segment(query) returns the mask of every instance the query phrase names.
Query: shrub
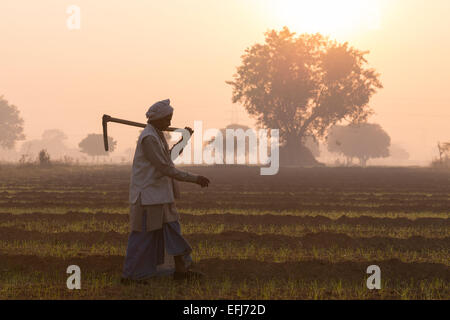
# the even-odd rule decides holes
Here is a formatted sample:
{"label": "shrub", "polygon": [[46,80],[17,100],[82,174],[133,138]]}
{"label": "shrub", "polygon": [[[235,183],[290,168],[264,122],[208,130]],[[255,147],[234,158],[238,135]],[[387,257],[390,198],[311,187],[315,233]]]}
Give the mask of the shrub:
{"label": "shrub", "polygon": [[46,166],[50,165],[50,156],[47,151],[46,149],[42,149],[39,153],[39,164],[42,166]]}

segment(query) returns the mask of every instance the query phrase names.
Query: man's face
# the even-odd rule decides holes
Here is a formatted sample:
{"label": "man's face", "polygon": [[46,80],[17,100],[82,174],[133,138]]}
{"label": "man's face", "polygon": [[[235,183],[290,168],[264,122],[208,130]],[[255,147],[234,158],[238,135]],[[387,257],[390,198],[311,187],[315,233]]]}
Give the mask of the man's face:
{"label": "man's face", "polygon": [[171,122],[173,114],[171,114],[165,117],[151,122],[151,124],[161,131],[163,131],[168,128],[171,124]]}
{"label": "man's face", "polygon": [[171,125],[171,122],[173,114],[170,114],[170,115],[166,117],[161,119],[162,121],[163,119],[163,128],[166,129]]}

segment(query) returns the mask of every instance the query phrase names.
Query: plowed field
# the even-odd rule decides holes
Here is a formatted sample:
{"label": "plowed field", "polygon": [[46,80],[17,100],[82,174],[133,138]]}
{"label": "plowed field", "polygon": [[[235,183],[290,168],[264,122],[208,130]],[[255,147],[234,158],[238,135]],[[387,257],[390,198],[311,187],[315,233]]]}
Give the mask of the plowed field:
{"label": "plowed field", "polygon": [[[207,274],[205,282],[175,283],[169,278],[152,279],[148,284],[120,285],[120,279],[128,236],[128,192],[130,166],[34,167],[2,166],[0,170],[0,299],[320,299],[450,299],[450,174],[417,168],[322,168],[312,169],[282,168],[276,176],[259,176],[259,168],[233,167],[198,167],[184,169],[210,177],[211,187],[203,189],[196,185],[182,183],[182,198],[176,203],[181,215],[182,231],[194,249],[193,256],[197,268]],[[69,290],[66,286],[68,265],[78,265],[81,269],[81,290]],[[377,264],[381,270],[381,290],[368,290],[366,268]]]}

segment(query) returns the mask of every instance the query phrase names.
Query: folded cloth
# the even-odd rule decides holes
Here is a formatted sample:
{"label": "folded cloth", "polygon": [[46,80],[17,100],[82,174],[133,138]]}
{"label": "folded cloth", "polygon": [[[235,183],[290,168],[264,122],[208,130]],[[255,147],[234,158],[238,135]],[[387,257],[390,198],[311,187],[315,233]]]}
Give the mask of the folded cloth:
{"label": "folded cloth", "polygon": [[167,100],[162,100],[157,102],[151,106],[148,110],[146,114],[146,117],[150,120],[157,120],[165,117],[171,114],[174,110],[172,106],[170,106],[170,99],[165,99]]}
{"label": "folded cloth", "polygon": [[142,205],[141,200],[141,196],[140,194],[136,202],[130,206],[130,231],[143,231],[142,226],[142,222],[146,219],[145,229],[148,231],[152,231],[156,230],[161,229],[164,223],[172,222],[179,220],[179,214],[176,207],[175,203],[169,203],[153,205]]}

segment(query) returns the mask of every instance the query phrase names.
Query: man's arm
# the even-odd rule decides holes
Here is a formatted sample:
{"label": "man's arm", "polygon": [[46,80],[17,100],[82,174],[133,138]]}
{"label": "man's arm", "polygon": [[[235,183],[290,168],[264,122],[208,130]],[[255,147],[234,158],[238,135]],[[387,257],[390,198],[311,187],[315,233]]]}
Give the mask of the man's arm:
{"label": "man's arm", "polygon": [[143,150],[146,159],[152,163],[156,168],[156,169],[164,175],[180,181],[198,183],[199,176],[191,174],[187,172],[179,170],[174,167],[169,165],[164,158],[159,145],[155,137],[151,136],[146,136],[142,141]]}

